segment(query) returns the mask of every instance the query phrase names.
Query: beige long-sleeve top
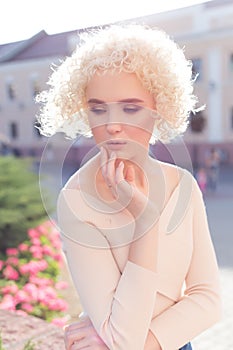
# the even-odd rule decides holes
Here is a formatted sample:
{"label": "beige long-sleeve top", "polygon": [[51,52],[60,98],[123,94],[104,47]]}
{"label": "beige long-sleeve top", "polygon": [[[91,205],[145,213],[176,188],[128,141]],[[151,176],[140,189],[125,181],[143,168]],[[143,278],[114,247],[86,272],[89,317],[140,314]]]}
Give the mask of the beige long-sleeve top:
{"label": "beige long-sleeve top", "polygon": [[[124,240],[131,240],[134,229],[133,224],[127,224],[127,219],[111,213],[107,214],[105,210],[96,211],[96,199],[85,196],[79,190],[63,188],[58,199],[58,220],[62,235],[70,271],[84,310],[88,315],[98,333],[111,350],[143,350],[148,331],[151,330],[159,342],[163,350],[174,350],[178,349],[204,330],[219,320],[221,313],[221,305],[220,301],[218,267],[209,231],[205,207],[201,192],[196,181],[188,171],[182,169],[182,177],[162,211],[155,227],[156,232],[159,236],[158,259],[158,268],[157,273],[128,261],[129,244],[118,244],[119,232],[124,235]],[[120,231],[113,232],[109,227],[116,227],[120,220],[126,220]]]}

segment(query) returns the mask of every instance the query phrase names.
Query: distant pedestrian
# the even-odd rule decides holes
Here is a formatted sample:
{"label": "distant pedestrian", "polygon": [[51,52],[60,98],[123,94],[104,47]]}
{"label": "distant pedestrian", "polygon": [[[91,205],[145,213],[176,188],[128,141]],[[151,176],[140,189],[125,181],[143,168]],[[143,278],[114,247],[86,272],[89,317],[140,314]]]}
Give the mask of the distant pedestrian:
{"label": "distant pedestrian", "polygon": [[196,174],[196,178],[200,188],[203,194],[207,193],[206,192],[207,186],[207,175],[206,171],[204,167],[200,167],[197,172]]}
{"label": "distant pedestrian", "polygon": [[220,161],[221,159],[219,150],[217,148],[213,147],[214,148],[211,148],[210,152],[206,160],[207,172],[208,177],[207,181],[208,189],[211,191],[215,192],[217,188],[218,181],[219,175],[219,171]]}

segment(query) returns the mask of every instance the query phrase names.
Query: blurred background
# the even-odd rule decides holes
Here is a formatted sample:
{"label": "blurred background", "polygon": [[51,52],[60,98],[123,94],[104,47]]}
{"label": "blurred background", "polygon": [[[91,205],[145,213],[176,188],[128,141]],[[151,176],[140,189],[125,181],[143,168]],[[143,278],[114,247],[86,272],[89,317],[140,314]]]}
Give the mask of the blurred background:
{"label": "blurred background", "polygon": [[[2,253],[1,259],[5,262],[7,248],[21,243],[26,237],[27,230],[53,216],[54,207],[59,190],[72,173],[78,169],[85,156],[93,147],[93,140],[79,137],[73,142],[64,139],[63,133],[49,139],[38,133],[36,118],[39,106],[35,104],[35,95],[48,87],[46,83],[51,72],[51,64],[57,64],[73,51],[78,41],[78,35],[84,28],[97,26],[124,20],[143,23],[163,29],[184,49],[186,57],[193,62],[193,74],[198,76],[194,84],[195,92],[199,99],[199,105],[206,105],[205,110],[194,115],[190,115],[189,126],[182,140],[177,139],[166,147],[159,143],[151,148],[151,152],[156,158],[188,168],[193,172],[203,192],[211,233],[219,264],[224,306],[224,314],[221,322],[195,339],[193,343],[196,350],[226,350],[233,349],[233,254],[233,60],[233,0],[214,0],[210,1],[176,1],[176,5],[171,1],[163,1],[162,5],[150,0],[139,4],[119,2],[110,6],[105,2],[101,1],[97,4],[89,4],[85,10],[78,1],[67,1],[59,5],[54,2],[40,2],[36,10],[34,2],[25,2],[9,1],[3,6],[0,36],[0,217],[0,249]],[[65,263],[58,274],[70,286],[63,292],[63,296],[68,303],[67,315],[75,320],[81,308]],[[22,211],[27,214],[27,226],[22,223]],[[17,226],[22,234],[17,236]],[[52,204],[47,197],[53,197]],[[28,190],[27,182],[31,184]],[[16,190],[18,194],[13,199]]]}

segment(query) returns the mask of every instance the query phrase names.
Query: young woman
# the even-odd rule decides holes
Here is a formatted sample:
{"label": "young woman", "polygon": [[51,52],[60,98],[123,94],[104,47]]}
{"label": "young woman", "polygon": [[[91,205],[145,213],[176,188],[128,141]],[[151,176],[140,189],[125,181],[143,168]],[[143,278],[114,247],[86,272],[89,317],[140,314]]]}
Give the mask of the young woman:
{"label": "young woman", "polygon": [[50,81],[51,87],[49,91],[40,95],[39,100],[45,103],[40,118],[42,132],[48,136],[62,130],[69,137],[74,137],[78,133],[93,137],[100,152],[83,165],[69,180],[58,197],[58,220],[71,273],[85,313],[80,320],[65,329],[66,350],[86,349],[155,350],[191,349],[191,339],[218,321],[220,316],[220,304],[218,270],[216,259],[210,236],[202,194],[193,176],[185,169],[153,159],[149,154],[149,144],[159,140],[165,143],[186,130],[188,114],[195,110],[196,100],[193,94],[191,65],[174,42],[162,31],[138,25],[117,25],[86,34],[75,52],[61,64],[52,75]]}

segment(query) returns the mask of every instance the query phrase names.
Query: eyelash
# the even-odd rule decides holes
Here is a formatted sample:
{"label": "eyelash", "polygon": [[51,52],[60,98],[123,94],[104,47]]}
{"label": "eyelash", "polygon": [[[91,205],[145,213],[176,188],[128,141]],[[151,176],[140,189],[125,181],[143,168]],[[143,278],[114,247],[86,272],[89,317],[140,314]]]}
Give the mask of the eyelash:
{"label": "eyelash", "polygon": [[129,114],[133,114],[137,112],[142,109],[142,107],[137,105],[136,105],[131,104],[124,106],[123,110],[125,110],[123,111]]}
{"label": "eyelash", "polygon": [[105,113],[106,111],[107,113],[107,109],[105,109],[102,107],[91,107],[90,110],[91,112],[97,115],[100,115]]}
{"label": "eyelash", "polygon": [[[138,111],[142,109],[142,107],[138,105],[132,104],[127,104],[122,106],[122,110],[127,114],[134,114],[138,112]],[[90,108],[90,110],[91,112],[97,115],[102,115],[106,113],[108,111],[107,108],[106,108],[102,106],[94,106]]]}

